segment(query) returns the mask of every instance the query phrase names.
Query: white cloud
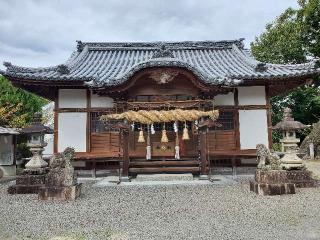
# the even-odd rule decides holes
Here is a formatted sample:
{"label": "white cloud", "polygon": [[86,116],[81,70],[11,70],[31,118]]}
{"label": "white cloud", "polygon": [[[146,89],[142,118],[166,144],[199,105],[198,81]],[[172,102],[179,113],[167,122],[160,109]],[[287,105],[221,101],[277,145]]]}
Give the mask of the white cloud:
{"label": "white cloud", "polygon": [[54,65],[64,62],[75,48],[75,40],[92,41],[151,41],[208,40],[216,40],[233,39],[245,37],[247,46],[254,37],[262,32],[266,24],[274,19],[288,7],[297,7],[296,0],[244,0],[240,1],[228,0],[128,0],[94,0],[90,1],[84,0],[59,0],[31,0],[27,1],[11,0],[0,0],[0,61],[10,61],[14,64],[26,66],[43,66]]}

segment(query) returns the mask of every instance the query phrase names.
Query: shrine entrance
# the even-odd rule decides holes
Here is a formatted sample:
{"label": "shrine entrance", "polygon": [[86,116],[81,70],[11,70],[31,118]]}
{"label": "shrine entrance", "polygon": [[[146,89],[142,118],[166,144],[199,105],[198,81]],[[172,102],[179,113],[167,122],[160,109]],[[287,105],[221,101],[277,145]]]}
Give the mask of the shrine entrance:
{"label": "shrine entrance", "polygon": [[[207,131],[202,129],[210,124],[212,125],[218,116],[218,111],[214,110],[204,111],[192,109],[188,110],[183,110],[179,108],[170,110],[141,110],[135,111],[131,110],[117,114],[110,114],[104,115],[100,118],[107,122],[111,120],[122,120],[127,123],[128,129],[130,129],[128,123],[131,124],[131,131],[126,135],[125,142],[121,144],[126,146],[123,152],[128,152],[129,148],[128,139],[131,132],[133,137],[137,137],[137,143],[141,144],[141,152],[134,156],[131,154],[126,155],[126,162],[129,167],[128,171],[132,174],[143,173],[168,173],[185,172],[200,173],[200,161],[201,167],[207,169],[208,162],[207,157]],[[191,142],[196,149],[200,152],[200,159],[196,154],[187,156],[184,147],[184,142]],[[194,135],[197,139],[191,141],[189,131]],[[169,141],[170,137],[174,141]],[[205,116],[209,119],[204,120]]]}
{"label": "shrine entrance", "polygon": [[[199,158],[200,146],[200,137],[198,127],[198,123],[208,118],[215,120],[218,116],[218,111],[214,111],[213,100],[214,95],[225,89],[216,88],[214,92],[210,92],[207,86],[202,83],[195,77],[191,71],[180,68],[175,68],[164,67],[160,68],[150,68],[144,69],[131,77],[131,79],[113,93],[109,91],[100,89],[99,94],[103,95],[104,90],[106,95],[115,99],[118,107],[115,112],[106,113],[102,118],[106,121],[121,121],[130,125],[130,129],[128,132],[128,170],[127,175],[134,175],[140,173],[190,173],[199,174],[201,171],[201,159]],[[201,151],[207,155],[208,150],[205,146]]]}

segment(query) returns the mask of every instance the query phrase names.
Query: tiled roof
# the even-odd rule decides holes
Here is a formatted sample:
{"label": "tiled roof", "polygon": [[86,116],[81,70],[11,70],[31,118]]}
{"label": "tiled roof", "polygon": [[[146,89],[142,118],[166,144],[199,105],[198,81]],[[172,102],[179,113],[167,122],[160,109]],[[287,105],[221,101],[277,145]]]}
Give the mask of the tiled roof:
{"label": "tiled roof", "polygon": [[0,127],[0,135],[18,135],[19,133],[16,128],[10,128]]}
{"label": "tiled roof", "polygon": [[182,67],[190,70],[204,82],[208,84],[219,85],[236,85],[248,79],[259,79],[282,78],[305,76],[319,73],[320,69],[315,67],[317,63],[314,61],[304,64],[282,65],[261,63],[254,59],[243,45],[243,39],[228,41],[176,42],[127,43],[85,43],[78,41],[77,49],[66,63],[57,66],[44,68],[28,68],[15,66],[10,63],[3,63],[7,68],[3,74],[8,77],[12,77],[24,79],[56,81],[60,80],[65,81],[86,81],[87,85],[95,87],[119,85],[129,79],[135,73],[143,68],[152,67]]}

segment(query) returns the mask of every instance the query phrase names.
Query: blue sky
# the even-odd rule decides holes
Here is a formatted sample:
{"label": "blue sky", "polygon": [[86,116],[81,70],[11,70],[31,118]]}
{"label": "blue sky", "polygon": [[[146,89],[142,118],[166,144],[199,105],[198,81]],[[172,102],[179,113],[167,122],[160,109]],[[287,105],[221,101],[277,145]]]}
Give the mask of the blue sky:
{"label": "blue sky", "polygon": [[247,47],[254,38],[263,32],[266,24],[272,21],[288,7],[297,8],[296,0],[206,0],[76,0],[0,0],[0,62],[9,61],[16,65],[29,66],[50,66],[65,62],[76,46],[76,40],[89,41],[169,41],[192,40],[224,40],[246,38],[245,42]]}

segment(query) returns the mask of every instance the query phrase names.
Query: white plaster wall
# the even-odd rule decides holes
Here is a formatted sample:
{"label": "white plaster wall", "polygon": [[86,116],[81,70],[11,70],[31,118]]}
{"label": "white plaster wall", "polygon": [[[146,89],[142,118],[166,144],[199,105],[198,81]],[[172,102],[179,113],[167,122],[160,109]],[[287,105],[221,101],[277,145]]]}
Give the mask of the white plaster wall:
{"label": "white plaster wall", "polygon": [[49,156],[53,155],[54,145],[54,139],[53,134],[46,134],[45,137],[45,141],[47,144],[48,145],[44,148],[43,155],[45,156]]}
{"label": "white plaster wall", "polygon": [[265,86],[251,86],[249,87],[238,87],[238,95],[239,105],[266,105],[266,101]]}
{"label": "white plaster wall", "polygon": [[58,102],[59,108],[86,108],[87,106],[87,90],[85,89],[59,89],[59,104]]}
{"label": "white plaster wall", "polygon": [[218,95],[214,97],[214,103],[216,106],[223,105],[234,105],[234,93],[232,92],[227,93],[229,94],[224,94]]}
{"label": "white plaster wall", "polygon": [[66,147],[73,147],[76,152],[86,152],[86,131],[87,113],[81,112],[77,113],[73,113],[67,112],[69,113],[59,113],[58,118],[58,150],[59,152],[63,151]]}
{"label": "white plaster wall", "polygon": [[112,108],[114,105],[113,99],[109,97],[100,96],[96,94],[92,94],[91,97],[91,107],[96,108],[102,107],[105,108]]}
{"label": "white plaster wall", "polygon": [[13,151],[14,150],[13,145],[13,136],[9,135],[10,136],[5,136],[1,135],[0,138],[0,165],[12,165],[13,163],[14,154]]}
{"label": "white plaster wall", "polygon": [[267,110],[239,110],[239,117],[240,143],[241,149],[255,149],[257,144],[265,144],[268,148],[268,135],[267,114]]}

